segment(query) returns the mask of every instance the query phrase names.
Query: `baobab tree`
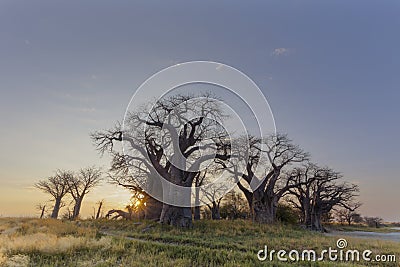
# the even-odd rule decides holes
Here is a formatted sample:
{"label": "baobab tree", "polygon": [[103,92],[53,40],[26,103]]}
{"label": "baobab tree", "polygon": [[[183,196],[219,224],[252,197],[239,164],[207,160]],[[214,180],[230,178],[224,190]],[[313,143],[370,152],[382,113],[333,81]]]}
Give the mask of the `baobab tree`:
{"label": "baobab tree", "polygon": [[74,205],[72,215],[72,219],[78,218],[83,200],[85,196],[89,193],[91,189],[99,184],[102,180],[102,174],[100,169],[95,167],[87,167],[89,168],[84,168],[80,170],[77,174],[69,176],[69,179],[67,179],[68,191],[71,195],[74,201]]}
{"label": "baobab tree", "polygon": [[200,220],[200,192],[204,195],[207,200],[206,206],[208,207],[211,213],[211,219],[215,220],[219,220],[221,218],[220,213],[220,204],[222,199],[221,195],[225,192],[229,191],[230,188],[228,188],[230,183],[226,184],[224,183],[220,183],[217,185],[209,184],[213,177],[217,177],[221,174],[222,170],[219,164],[212,167],[209,167],[205,170],[198,173],[195,178],[194,181],[195,190],[194,195],[195,202],[196,204],[194,208],[194,220]]}
{"label": "baobab tree", "polygon": [[222,200],[220,211],[222,217],[226,219],[230,219],[235,220],[233,219],[243,218],[241,219],[247,218],[249,214],[249,210],[247,206],[246,200],[243,198],[242,194],[237,192],[233,190],[226,195],[225,195],[223,199]]}
{"label": "baobab tree", "polygon": [[53,210],[51,214],[51,218],[57,219],[60,209],[62,205],[62,200],[67,193],[69,188],[68,184],[68,180],[72,178],[73,174],[69,171],[57,170],[54,176],[52,176],[45,180],[42,180],[35,184],[35,187],[52,196],[54,200]]}
{"label": "baobab tree", "polygon": [[[197,98],[191,96],[175,95],[150,103],[151,109],[140,107],[126,116],[123,129],[119,126],[111,130],[93,133],[92,137],[100,152],[110,151],[114,159],[123,159],[129,166],[134,184],[145,191],[157,196],[158,200],[162,200],[163,204],[160,219],[161,223],[184,227],[192,226],[191,197],[191,189],[194,179],[204,164],[216,158],[223,161],[230,159],[230,145],[227,134],[218,122],[224,121],[224,114],[218,101],[206,94]],[[121,142],[127,154],[115,151],[114,146],[115,142]],[[216,153],[203,153],[210,149]],[[176,187],[184,189],[177,192]],[[182,205],[173,201],[186,203]]]}
{"label": "baobab tree", "polygon": [[[271,223],[275,221],[279,201],[289,189],[296,185],[288,182],[284,183],[282,172],[289,166],[295,163],[300,163],[308,159],[309,155],[296,145],[284,134],[278,134],[268,135],[264,140],[250,136],[248,142],[249,146],[249,150],[247,154],[247,165],[244,172],[238,174],[242,178],[238,183],[238,187],[244,194],[251,210],[254,220],[261,223]],[[253,179],[261,181],[259,185],[256,189],[250,189]],[[257,172],[257,168],[260,169],[259,165],[264,166],[262,169],[264,173]],[[241,184],[243,180],[246,184]],[[266,159],[264,161],[262,155]]]}
{"label": "baobab tree", "polygon": [[353,222],[358,223],[362,222],[363,220],[360,214],[356,211],[360,206],[361,208],[361,203],[357,202],[355,203],[348,203],[348,205],[347,206],[337,210],[336,213],[337,218],[339,222],[343,223],[345,222],[350,226]]}
{"label": "baobab tree", "polygon": [[383,222],[383,219],[379,217],[369,217],[367,216],[363,218],[366,224],[370,227],[372,227],[379,228]]}
{"label": "baobab tree", "polygon": [[218,198],[217,196],[218,196],[221,191],[226,191],[227,188],[223,185],[220,185],[220,187],[216,187],[208,188],[207,187],[203,188],[204,192],[204,193],[209,200],[211,202],[206,204],[206,205],[209,209],[211,213],[211,219],[213,220],[217,220],[221,219],[220,210],[221,200],[222,202],[223,197]]}
{"label": "baobab tree", "polygon": [[310,229],[318,231],[324,231],[321,221],[322,216],[329,213],[334,207],[338,207],[351,208],[350,205],[354,200],[359,190],[357,185],[342,181],[343,176],[339,173],[327,167],[322,168],[312,163],[308,163],[301,167],[294,169],[291,178],[295,186],[289,189],[289,193],[293,198],[288,199],[294,206],[300,210],[303,216],[305,226]]}

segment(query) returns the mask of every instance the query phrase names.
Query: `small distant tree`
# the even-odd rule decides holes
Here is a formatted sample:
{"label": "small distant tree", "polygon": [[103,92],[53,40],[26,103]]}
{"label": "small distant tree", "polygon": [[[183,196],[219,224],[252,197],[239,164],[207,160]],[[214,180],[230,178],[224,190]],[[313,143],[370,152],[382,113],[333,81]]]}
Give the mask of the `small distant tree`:
{"label": "small distant tree", "polygon": [[345,209],[340,209],[335,212],[336,221],[340,223],[341,224],[345,224],[347,221],[347,219],[349,215],[347,210]]}
{"label": "small distant tree", "polygon": [[222,198],[216,200],[214,200],[209,204],[207,204],[207,206],[209,209],[211,213],[211,219],[216,220],[217,220],[221,219],[220,208],[220,206]]}
{"label": "small distant tree", "polygon": [[99,168],[92,167],[88,167],[80,170],[77,175],[71,175],[67,181],[69,188],[69,192],[74,200],[74,204],[72,216],[72,220],[78,218],[83,200],[85,196],[89,193],[91,189],[99,184],[102,180],[102,174]]}
{"label": "small distant tree", "polygon": [[370,227],[372,227],[379,228],[381,225],[383,221],[383,219],[379,217],[364,217],[364,220],[366,224]]}
{"label": "small distant tree", "polygon": [[205,197],[211,202],[206,204],[211,214],[211,219],[216,220],[222,219],[221,218],[221,214],[220,210],[221,204],[223,197],[218,198],[219,194],[220,193],[228,190],[225,184],[222,184],[217,187],[211,187],[213,188],[208,187],[198,190],[196,190],[196,193],[201,190],[203,190]]}
{"label": "small distant tree", "polygon": [[72,218],[73,213],[72,212],[69,206],[68,208],[67,206],[66,210],[62,215],[62,219],[67,220],[71,220]]}
{"label": "small distant tree", "polygon": [[336,211],[336,215],[337,221],[339,221],[341,223],[346,223],[350,226],[352,222],[359,223],[363,220],[360,214],[356,211],[361,205],[361,203],[350,203],[343,208]]}
{"label": "small distant tree", "polygon": [[355,213],[352,218],[353,222],[356,223],[363,223],[364,221],[364,220],[360,213]]}
{"label": "small distant tree", "polygon": [[222,202],[220,210],[221,216],[222,218],[231,219],[247,218],[249,214],[249,210],[248,205],[246,201],[242,196],[243,195],[234,191],[230,191],[223,199],[223,204]]}
{"label": "small distant tree", "polygon": [[69,188],[68,184],[68,180],[72,178],[72,173],[68,171],[57,170],[54,176],[52,176],[45,180],[42,180],[35,184],[35,187],[46,193],[50,194],[54,198],[54,203],[53,210],[51,214],[51,218],[57,219],[60,209],[62,205],[62,200],[67,193]]}
{"label": "small distant tree", "polygon": [[320,222],[321,221],[323,223],[332,223],[334,220],[334,216],[332,211],[328,211],[330,212],[325,212],[321,214]]}

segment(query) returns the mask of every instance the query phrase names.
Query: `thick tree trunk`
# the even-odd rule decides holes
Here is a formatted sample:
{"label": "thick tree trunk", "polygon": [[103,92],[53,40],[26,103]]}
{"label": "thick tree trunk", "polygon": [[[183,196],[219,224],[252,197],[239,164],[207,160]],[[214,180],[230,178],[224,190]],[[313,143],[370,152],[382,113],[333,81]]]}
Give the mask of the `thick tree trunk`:
{"label": "thick tree trunk", "polygon": [[145,215],[145,219],[152,220],[159,220],[161,215],[161,212],[163,208],[163,203],[151,197],[148,197],[148,198],[146,201]]}
{"label": "thick tree trunk", "polygon": [[180,207],[172,206],[167,204],[163,204],[163,208],[161,213],[160,222],[164,224],[168,224],[174,226],[181,227],[185,228],[192,227],[192,215],[191,208],[189,207]]}
{"label": "thick tree trunk", "polygon": [[194,220],[200,220],[200,206],[195,206],[194,209]]}
{"label": "thick tree trunk", "polygon": [[[188,227],[192,227],[192,214],[191,207],[182,207],[174,206],[164,203],[163,208],[161,213],[160,222],[162,223],[184,228]],[[176,201],[184,203],[191,203],[191,195],[186,192],[182,192],[178,189],[170,187],[172,188],[163,188],[163,193],[167,198],[176,199]],[[190,187],[192,181],[186,181],[187,185],[184,181],[184,172],[175,166],[171,166],[171,182],[178,185]]]}
{"label": "thick tree trunk", "polygon": [[310,204],[305,202],[304,204],[303,202],[303,206],[304,222],[303,222],[304,224],[307,228],[311,228],[312,227],[312,223],[311,212]]}
{"label": "thick tree trunk", "polygon": [[244,194],[248,204],[250,212],[251,210],[252,212],[253,206],[253,193],[251,192],[246,188],[239,182],[237,184],[239,188]]}
{"label": "thick tree trunk", "polygon": [[262,191],[264,190],[256,190],[253,194],[253,205],[254,219],[256,222],[263,223],[271,223],[275,222],[277,205],[276,201],[274,201],[273,197],[268,197],[265,192]]}
{"label": "thick tree trunk", "polygon": [[321,219],[322,215],[321,213],[317,211],[313,211],[311,214],[311,230],[324,232],[325,230],[326,229],[322,226]]}
{"label": "thick tree trunk", "polygon": [[51,216],[51,218],[57,219],[58,217],[59,212],[61,204],[61,198],[57,198],[55,202]]}
{"label": "thick tree trunk", "polygon": [[304,220],[304,224],[307,228],[311,228],[312,226],[312,221],[311,214],[308,212],[306,212],[304,218],[305,216]]}
{"label": "thick tree trunk", "polygon": [[213,205],[211,211],[211,215],[213,220],[219,220],[221,219],[219,205],[217,203],[213,202]]}
{"label": "thick tree trunk", "polygon": [[[185,207],[173,206],[166,203],[163,203],[160,219],[161,223],[179,227],[192,227],[192,214],[191,207]],[[173,196],[177,198],[188,198],[188,201],[185,203],[190,203],[190,195],[185,196],[180,193],[182,192],[174,192],[174,189],[167,189],[164,194],[172,194],[169,196]]]}
{"label": "thick tree trunk", "polygon": [[273,223],[275,220],[275,213],[273,209],[269,203],[265,203],[259,202],[257,205],[255,202],[254,211],[254,218],[256,222],[263,223]]}
{"label": "thick tree trunk", "polygon": [[82,197],[77,198],[75,201],[74,209],[73,210],[72,219],[77,219],[79,216],[82,203],[83,199],[83,195]]}

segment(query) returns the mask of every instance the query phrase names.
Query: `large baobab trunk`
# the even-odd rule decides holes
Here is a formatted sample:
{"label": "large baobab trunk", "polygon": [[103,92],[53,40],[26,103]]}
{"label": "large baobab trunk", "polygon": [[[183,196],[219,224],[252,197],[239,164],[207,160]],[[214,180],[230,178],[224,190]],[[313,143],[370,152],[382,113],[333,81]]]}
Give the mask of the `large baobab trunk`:
{"label": "large baobab trunk", "polygon": [[[162,223],[180,227],[192,227],[192,214],[191,207],[183,207],[175,206],[164,203],[163,208],[161,213],[160,222]],[[172,188],[163,188],[164,192],[168,199],[178,199],[176,200],[186,199],[186,201],[182,200],[182,203],[190,203],[190,199],[191,197],[190,193],[185,196],[186,192],[176,191],[180,189],[178,189]],[[179,185],[185,186],[184,182],[184,172],[177,167],[173,166],[171,168],[171,179],[172,183]],[[191,186],[192,181],[185,181]]]}
{"label": "large baobab trunk", "polygon": [[261,223],[273,223],[276,217],[277,201],[273,201],[274,197],[269,197],[264,191],[262,186],[257,189],[253,192],[250,192],[239,183],[238,182],[239,187],[245,195],[247,201],[251,212],[255,221]]}
{"label": "large baobab trunk", "polygon": [[301,206],[301,210],[303,214],[303,219],[304,219],[303,223],[305,227],[310,228],[312,228],[312,219],[311,212],[312,214],[311,207],[311,201],[310,199],[306,197],[302,197]]}
{"label": "large baobab trunk", "polygon": [[152,220],[159,220],[161,215],[161,212],[163,207],[163,203],[151,197],[148,197],[148,198],[146,201],[145,215],[145,219]]}
{"label": "large baobab trunk", "polygon": [[304,214],[304,225],[308,228],[312,228],[312,218],[311,213],[310,211],[306,211]]}
{"label": "large baobab trunk", "polygon": [[323,227],[321,222],[322,214],[321,210],[317,207],[315,205],[311,205],[310,209],[309,210],[309,222],[306,224],[307,228],[308,228],[315,231],[325,231],[324,227]]}
{"label": "large baobab trunk", "polygon": [[191,208],[189,207],[182,207],[172,206],[167,204],[163,204],[163,207],[160,219],[160,223],[167,224],[175,226],[187,228],[192,226],[192,215]]}
{"label": "large baobab trunk", "polygon": [[254,219],[256,222],[263,223],[273,223],[275,220],[275,213],[276,215],[274,208],[273,208],[271,203],[267,203],[263,201],[255,201],[254,204]]}
{"label": "large baobab trunk", "polygon": [[262,190],[255,190],[253,196],[253,205],[254,219],[256,222],[263,223],[272,223],[274,222],[276,217],[277,201],[274,200],[274,197],[270,197]]}
{"label": "large baobab trunk", "polygon": [[311,214],[311,229],[316,231],[320,231],[323,232],[325,230],[322,225],[321,220],[322,215],[317,212]]}
{"label": "large baobab trunk", "polygon": [[51,216],[51,218],[57,219],[58,217],[59,212],[61,205],[61,198],[57,198],[55,202]]}
{"label": "large baobab trunk", "polygon": [[200,211],[200,207],[199,206],[195,206],[194,209],[194,220],[200,220],[201,215]]}

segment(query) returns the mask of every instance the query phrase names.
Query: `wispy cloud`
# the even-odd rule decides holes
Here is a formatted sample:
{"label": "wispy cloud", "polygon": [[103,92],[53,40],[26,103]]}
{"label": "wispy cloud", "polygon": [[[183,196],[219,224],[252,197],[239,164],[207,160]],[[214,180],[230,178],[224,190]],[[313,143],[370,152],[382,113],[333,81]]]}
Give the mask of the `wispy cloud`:
{"label": "wispy cloud", "polygon": [[73,110],[78,112],[85,113],[93,113],[97,111],[94,107],[77,107],[73,108]]}
{"label": "wispy cloud", "polygon": [[291,51],[291,49],[282,47],[280,48],[275,48],[271,54],[273,56],[279,56],[288,55]]}

